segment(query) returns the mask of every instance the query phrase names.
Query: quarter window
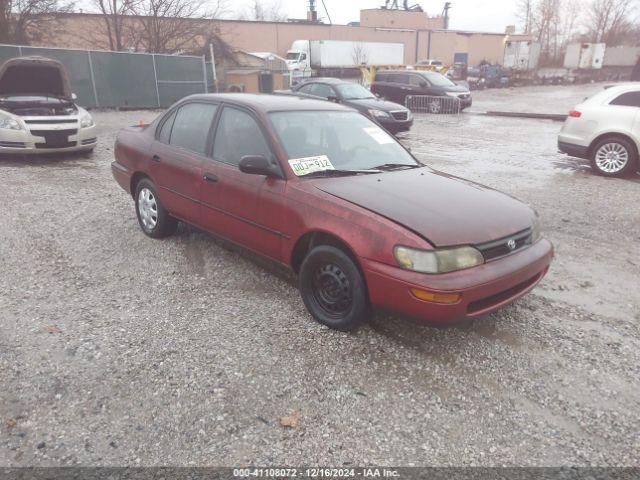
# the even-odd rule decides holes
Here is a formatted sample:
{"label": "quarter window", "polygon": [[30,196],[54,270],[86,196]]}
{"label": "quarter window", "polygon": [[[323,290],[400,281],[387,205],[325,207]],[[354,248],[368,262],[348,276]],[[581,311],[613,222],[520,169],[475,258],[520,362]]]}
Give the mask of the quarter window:
{"label": "quarter window", "polygon": [[215,139],[213,156],[217,160],[234,165],[239,165],[240,161],[244,156],[251,155],[262,155],[269,159],[272,155],[267,142],[259,126],[253,117],[249,114],[245,112],[234,108],[226,107],[223,111],[218,126]]}
{"label": "quarter window", "polygon": [[610,103],[611,105],[624,106],[636,107],[640,107],[640,92],[628,92],[619,96]]}
{"label": "quarter window", "polygon": [[175,109],[164,122],[160,130],[158,137],[159,141],[166,144],[170,143],[171,132],[176,114]]}
{"label": "quarter window", "polygon": [[206,153],[208,135],[218,106],[212,104],[198,103],[189,103],[179,108],[175,116],[169,142],[171,145],[202,154]]}

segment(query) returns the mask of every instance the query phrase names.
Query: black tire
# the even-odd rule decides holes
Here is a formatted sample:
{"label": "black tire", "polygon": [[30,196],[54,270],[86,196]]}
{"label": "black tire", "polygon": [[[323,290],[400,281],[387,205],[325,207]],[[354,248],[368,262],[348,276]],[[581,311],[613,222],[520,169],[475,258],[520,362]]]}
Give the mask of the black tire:
{"label": "black tire", "polygon": [[[591,149],[591,164],[594,171],[600,175],[608,177],[622,177],[635,172],[638,166],[638,155],[634,144],[625,138],[616,136],[611,136],[601,140]],[[626,155],[626,163],[621,167],[616,166],[615,162],[607,164],[608,160],[602,156],[606,156],[607,148],[611,154]]]}
{"label": "black tire", "polygon": [[[137,218],[142,231],[149,237],[157,239],[164,238],[172,235],[176,232],[178,221],[174,218],[170,216],[168,211],[163,206],[157,194],[157,190],[151,179],[144,178],[137,183],[134,197]],[[141,214],[141,207],[146,199],[148,203],[150,210],[142,209],[144,210]],[[146,197],[148,191],[152,197]],[[155,204],[155,209],[151,207]],[[149,211],[154,212],[149,215]]]}
{"label": "black tire", "polygon": [[359,327],[370,319],[371,309],[364,279],[354,260],[341,249],[327,245],[321,245],[312,249],[305,258],[300,269],[299,278],[299,287],[301,295],[307,309],[318,322],[337,330],[350,331]]}

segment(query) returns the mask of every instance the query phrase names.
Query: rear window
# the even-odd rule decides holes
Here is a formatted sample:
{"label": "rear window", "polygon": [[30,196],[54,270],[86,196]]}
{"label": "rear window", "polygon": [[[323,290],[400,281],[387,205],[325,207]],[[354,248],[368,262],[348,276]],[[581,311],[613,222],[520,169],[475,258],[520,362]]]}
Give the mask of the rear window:
{"label": "rear window", "polygon": [[640,91],[638,92],[629,92],[622,94],[609,103],[611,105],[624,106],[636,107],[640,107]]}

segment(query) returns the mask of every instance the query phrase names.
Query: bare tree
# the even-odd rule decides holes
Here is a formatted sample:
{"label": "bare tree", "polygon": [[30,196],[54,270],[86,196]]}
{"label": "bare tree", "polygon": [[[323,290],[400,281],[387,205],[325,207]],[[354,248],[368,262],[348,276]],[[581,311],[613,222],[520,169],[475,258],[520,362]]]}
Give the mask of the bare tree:
{"label": "bare tree", "polygon": [[353,47],[352,54],[352,58],[355,65],[366,65],[369,58],[368,53],[365,47],[362,43],[356,43]]}
{"label": "bare tree", "polygon": [[517,6],[517,10],[516,14],[518,18],[522,23],[524,33],[531,33],[532,23],[532,18],[534,6],[534,0],[519,0]]}
{"label": "bare tree", "polygon": [[0,0],[0,43],[19,44],[28,44],[35,40],[40,41],[51,31],[57,21],[57,14],[68,12],[71,8],[70,4],[63,5],[57,0]]}
{"label": "bare tree", "polygon": [[253,2],[250,6],[240,13],[239,18],[244,20],[263,21],[286,21],[287,17],[283,10],[282,5],[280,0],[272,0],[269,2],[258,0],[253,0]]}
{"label": "bare tree", "polygon": [[[595,42],[602,42],[611,45],[618,45],[631,38],[631,35],[637,26],[637,9],[639,5],[638,0],[592,0],[587,4],[586,15],[586,24],[589,40]],[[632,17],[636,14],[636,18]]]}
{"label": "bare tree", "polygon": [[[89,32],[90,36],[95,33],[97,37],[106,37],[107,41],[103,48],[116,51],[120,51],[126,48],[125,26],[127,19],[127,15],[133,14],[135,5],[141,0],[91,0],[92,4],[98,11],[101,15],[105,30],[104,32]],[[94,38],[94,45],[97,40]]]}
{"label": "bare tree", "polygon": [[212,10],[206,10],[213,2],[205,0],[140,0],[133,8],[133,12],[137,17],[132,24],[130,36],[138,48],[151,53],[181,53],[194,50],[207,38],[215,36],[220,37],[209,24],[212,19],[219,18],[224,12],[226,8],[226,2],[218,1]]}

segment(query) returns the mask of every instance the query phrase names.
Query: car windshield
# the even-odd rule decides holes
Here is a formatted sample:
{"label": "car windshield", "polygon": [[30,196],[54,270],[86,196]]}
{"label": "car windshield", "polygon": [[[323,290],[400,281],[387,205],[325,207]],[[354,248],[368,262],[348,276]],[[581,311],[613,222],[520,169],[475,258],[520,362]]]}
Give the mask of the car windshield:
{"label": "car windshield", "polygon": [[298,161],[318,160],[318,170],[368,170],[387,165],[415,167],[421,165],[387,132],[360,113],[345,111],[290,111],[270,113],[270,117],[273,124],[296,175],[301,175],[293,165]]}
{"label": "car windshield", "polygon": [[286,56],[286,59],[289,60],[297,60],[299,56],[299,52],[288,52]]}
{"label": "car windshield", "polygon": [[449,87],[456,85],[444,76],[438,73],[434,72],[422,72],[422,73],[432,85],[436,86],[445,87]]}
{"label": "car windshield", "polygon": [[347,100],[370,99],[375,97],[371,92],[362,86],[358,84],[341,84],[336,86],[336,88],[343,99]]}

